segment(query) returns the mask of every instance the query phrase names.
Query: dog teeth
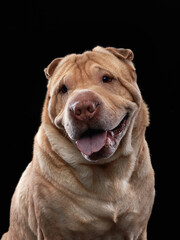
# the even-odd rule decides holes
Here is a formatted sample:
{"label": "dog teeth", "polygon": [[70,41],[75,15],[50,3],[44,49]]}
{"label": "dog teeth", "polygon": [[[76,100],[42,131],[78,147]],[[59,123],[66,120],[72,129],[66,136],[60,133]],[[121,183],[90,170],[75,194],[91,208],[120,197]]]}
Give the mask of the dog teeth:
{"label": "dog teeth", "polygon": [[109,135],[106,139],[105,147],[108,147],[113,146],[114,140],[113,136],[114,138],[114,133],[113,132],[109,132],[108,131]]}
{"label": "dog teeth", "polygon": [[114,136],[114,132],[112,130],[111,135],[113,138]]}
{"label": "dog teeth", "polygon": [[114,132],[112,131],[110,131],[108,132],[111,137],[114,137]]}
{"label": "dog teeth", "polygon": [[109,147],[111,145],[111,141],[110,138],[107,138],[106,140],[105,147]]}

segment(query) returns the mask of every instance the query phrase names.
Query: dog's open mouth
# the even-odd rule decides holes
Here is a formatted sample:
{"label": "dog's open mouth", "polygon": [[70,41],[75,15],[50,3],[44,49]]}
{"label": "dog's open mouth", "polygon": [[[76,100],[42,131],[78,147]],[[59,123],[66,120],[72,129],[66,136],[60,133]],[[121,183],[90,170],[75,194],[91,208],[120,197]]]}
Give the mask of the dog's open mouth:
{"label": "dog's open mouth", "polygon": [[103,130],[89,129],[81,135],[79,139],[76,142],[77,147],[86,158],[91,158],[91,160],[95,160],[100,157],[109,157],[111,151],[108,151],[109,148],[114,148],[117,144],[117,139],[120,141],[126,128],[127,124],[128,117],[128,113],[126,113],[122,118],[118,126],[111,130],[105,131]]}

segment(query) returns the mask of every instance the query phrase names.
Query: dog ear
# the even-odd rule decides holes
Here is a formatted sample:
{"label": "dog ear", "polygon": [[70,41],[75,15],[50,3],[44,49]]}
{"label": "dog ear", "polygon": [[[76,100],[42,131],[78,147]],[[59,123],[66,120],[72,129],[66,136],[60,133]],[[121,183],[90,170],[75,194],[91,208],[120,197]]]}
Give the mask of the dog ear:
{"label": "dog ear", "polygon": [[131,62],[134,58],[134,55],[132,51],[133,50],[121,48],[108,47],[105,49],[112,53],[117,57],[121,59],[130,60]]}
{"label": "dog ear", "polygon": [[105,48],[98,46],[94,48],[93,51],[96,51],[104,53],[108,53],[113,55],[122,60],[128,60],[130,65],[134,68],[134,66],[132,62],[132,61],[134,57],[134,55],[132,51],[133,50],[121,48],[107,47]]}
{"label": "dog ear", "polygon": [[60,62],[62,59],[63,58],[56,58],[47,66],[48,67],[44,69],[45,75],[47,79],[51,79],[50,78],[54,72],[57,66]]}

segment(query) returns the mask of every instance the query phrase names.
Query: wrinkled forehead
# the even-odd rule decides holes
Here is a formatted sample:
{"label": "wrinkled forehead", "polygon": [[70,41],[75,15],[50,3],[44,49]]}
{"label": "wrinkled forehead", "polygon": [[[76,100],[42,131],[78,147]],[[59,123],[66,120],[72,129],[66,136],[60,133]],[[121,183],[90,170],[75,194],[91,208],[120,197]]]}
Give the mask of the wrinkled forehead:
{"label": "wrinkled forehead", "polygon": [[68,78],[72,78],[70,77],[77,78],[81,78],[85,76],[91,77],[92,73],[95,72],[102,71],[109,72],[117,77],[121,75],[128,74],[128,69],[126,65],[123,61],[118,60],[116,57],[109,55],[96,52],[86,52],[82,54],[72,54],[65,57],[60,63],[56,69],[55,73],[53,76],[51,85],[57,84],[58,81],[65,77]]}
{"label": "wrinkled forehead", "polygon": [[60,63],[57,67],[48,87],[50,90],[50,94],[53,94],[57,90],[58,92],[58,87],[62,84],[68,84],[72,89],[76,89],[79,85],[81,89],[82,88],[86,88],[89,83],[92,87],[92,84],[96,84],[96,81],[92,81],[98,76],[96,74],[100,73],[103,77],[103,74],[110,74],[114,77],[118,79],[121,83],[134,97],[135,101],[140,103],[141,99],[141,95],[138,86],[136,82],[136,74],[132,67],[125,62],[120,60],[112,55],[95,52],[87,52],[77,55],[73,54],[66,56]]}
{"label": "wrinkled forehead", "polygon": [[[87,73],[90,71],[92,71],[92,68],[96,67],[100,67],[109,70],[107,69],[111,69],[113,71],[114,68],[115,70],[115,65],[118,64],[119,61],[113,58],[116,58],[112,56],[106,56],[106,57],[102,54],[91,52],[85,52],[84,54],[74,55],[72,55],[65,57],[64,62],[63,60],[59,67],[62,67],[63,65],[70,66],[70,68],[67,67],[66,71],[67,70],[75,70],[86,71]],[[113,59],[113,64],[112,62]]]}

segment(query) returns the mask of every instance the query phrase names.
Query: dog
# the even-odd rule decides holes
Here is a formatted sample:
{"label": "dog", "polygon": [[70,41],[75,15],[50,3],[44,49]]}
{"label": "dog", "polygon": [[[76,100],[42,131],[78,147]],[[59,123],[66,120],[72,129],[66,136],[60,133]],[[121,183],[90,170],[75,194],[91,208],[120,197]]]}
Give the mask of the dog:
{"label": "dog", "polygon": [[147,240],[147,225],[151,214],[155,196],[154,179],[154,173],[151,163],[148,145],[145,139],[145,131],[149,123],[148,107],[143,100],[137,84],[137,77],[135,67],[132,61],[134,57],[133,52],[129,49],[96,46],[92,51],[87,51],[82,54],[71,54],[64,57],[54,59],[44,71],[48,80],[47,91],[42,113],[42,121],[34,140],[33,158],[22,175],[12,198],[10,214],[10,224],[8,232],[3,235],[2,240],[117,240]]}

